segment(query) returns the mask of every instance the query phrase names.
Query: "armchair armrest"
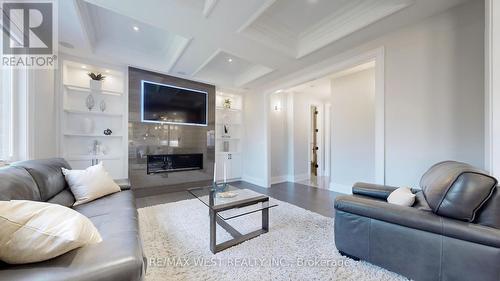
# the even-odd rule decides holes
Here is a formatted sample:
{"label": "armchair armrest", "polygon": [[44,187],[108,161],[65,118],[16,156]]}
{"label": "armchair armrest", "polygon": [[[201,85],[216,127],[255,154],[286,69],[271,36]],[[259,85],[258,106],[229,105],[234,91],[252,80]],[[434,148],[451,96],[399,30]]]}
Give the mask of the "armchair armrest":
{"label": "armchair armrest", "polygon": [[355,195],[360,195],[374,198],[379,199],[386,200],[390,193],[397,189],[399,187],[396,187],[384,185],[373,184],[369,183],[358,182],[353,185],[352,189],[352,193]]}
{"label": "armchair armrest", "polygon": [[439,216],[429,211],[423,211],[415,208],[396,205],[381,201],[367,198],[351,196],[338,196],[335,201],[335,208],[336,210],[350,213],[403,226],[454,238],[484,245],[500,248],[500,230],[493,228]]}

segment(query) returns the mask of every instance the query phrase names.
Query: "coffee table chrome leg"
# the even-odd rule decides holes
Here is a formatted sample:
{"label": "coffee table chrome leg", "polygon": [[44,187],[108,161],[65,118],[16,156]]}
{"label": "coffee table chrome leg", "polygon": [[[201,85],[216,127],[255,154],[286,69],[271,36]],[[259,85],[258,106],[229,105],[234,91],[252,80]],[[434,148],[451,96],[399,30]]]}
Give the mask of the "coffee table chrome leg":
{"label": "coffee table chrome leg", "polygon": [[216,252],[216,212],[210,209],[209,214],[210,218],[210,248],[211,252],[215,254]]}

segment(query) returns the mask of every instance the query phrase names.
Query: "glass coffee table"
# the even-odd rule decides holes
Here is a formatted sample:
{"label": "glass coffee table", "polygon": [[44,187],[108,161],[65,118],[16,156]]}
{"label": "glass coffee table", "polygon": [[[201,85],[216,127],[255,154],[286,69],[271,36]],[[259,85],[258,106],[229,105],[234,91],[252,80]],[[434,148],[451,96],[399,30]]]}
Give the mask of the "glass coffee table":
{"label": "glass coffee table", "polygon": [[[211,187],[192,188],[187,191],[205,204],[209,208],[210,231],[210,249],[214,254],[253,238],[269,231],[269,209],[278,205],[269,202],[269,197],[248,189],[242,189],[232,185],[227,184],[225,188],[215,190]],[[262,224],[260,229],[246,234],[241,233],[229,224],[229,220],[256,212],[262,212]],[[216,243],[216,230],[217,224],[227,231],[233,237],[232,239],[219,244]]]}

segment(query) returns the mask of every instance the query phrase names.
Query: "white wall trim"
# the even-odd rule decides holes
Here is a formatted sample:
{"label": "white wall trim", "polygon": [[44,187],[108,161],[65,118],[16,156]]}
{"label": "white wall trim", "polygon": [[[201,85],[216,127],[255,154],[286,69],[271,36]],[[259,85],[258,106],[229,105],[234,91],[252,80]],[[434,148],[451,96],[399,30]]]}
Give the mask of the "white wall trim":
{"label": "white wall trim", "polygon": [[497,1],[491,0],[486,0],[485,3],[485,156],[485,169],[490,172],[493,176],[500,177],[500,156],[498,152],[500,148],[500,58],[500,6]]}
{"label": "white wall trim", "polygon": [[281,183],[290,181],[289,180],[289,175],[280,175],[282,176],[278,176],[272,177],[271,181],[271,185]]}
{"label": "white wall trim", "polygon": [[293,181],[295,182],[304,181],[310,179],[310,175],[309,173],[305,173],[303,174],[293,175]]}
{"label": "white wall trim", "polygon": [[[385,159],[385,101],[385,48],[382,46],[378,48],[342,59],[327,66],[322,66],[324,63],[317,64],[318,68],[317,70],[307,72],[300,76],[298,71],[293,77],[297,77],[285,81],[265,91],[267,93],[266,102],[266,106],[270,104],[270,94],[279,89],[285,89],[308,82],[319,77],[323,77],[367,62],[376,60],[375,72],[376,79],[375,102],[375,126],[376,130],[375,135],[375,182],[378,184],[385,184],[385,170],[386,166]],[[268,134],[267,143],[269,156],[270,138],[270,134]],[[268,168],[268,175],[269,183],[271,180],[271,172]],[[269,168],[271,165],[271,158],[267,156]],[[266,126],[270,127],[270,120],[268,117]]]}
{"label": "white wall trim", "polygon": [[265,179],[252,177],[247,175],[244,175],[242,178],[243,181],[256,185],[263,187],[268,187],[266,182]]}

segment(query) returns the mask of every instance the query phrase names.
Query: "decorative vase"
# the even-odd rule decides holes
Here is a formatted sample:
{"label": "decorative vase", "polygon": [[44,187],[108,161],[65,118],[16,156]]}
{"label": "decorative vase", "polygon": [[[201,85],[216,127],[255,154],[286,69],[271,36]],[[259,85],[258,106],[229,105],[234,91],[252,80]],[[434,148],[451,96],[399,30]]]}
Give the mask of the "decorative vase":
{"label": "decorative vase", "polygon": [[100,107],[101,112],[105,112],[106,108],[106,104],[105,100],[102,100],[100,103],[99,107]]}
{"label": "decorative vase", "polygon": [[224,124],[223,127],[223,133],[222,137],[225,138],[230,138],[230,126],[228,124]]}
{"label": "decorative vase", "polygon": [[102,88],[102,80],[90,80],[90,82],[89,86],[92,91],[100,91]]}
{"label": "decorative vase", "polygon": [[93,132],[94,130],[94,123],[92,119],[88,118],[83,118],[82,123],[82,130],[85,134],[89,134]]}
{"label": "decorative vase", "polygon": [[93,109],[95,105],[95,101],[93,96],[91,95],[93,94],[89,94],[86,99],[86,106],[90,112],[91,110],[92,112],[92,108]]}

